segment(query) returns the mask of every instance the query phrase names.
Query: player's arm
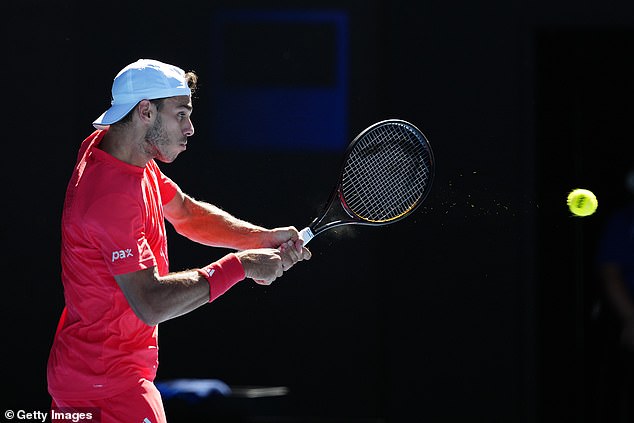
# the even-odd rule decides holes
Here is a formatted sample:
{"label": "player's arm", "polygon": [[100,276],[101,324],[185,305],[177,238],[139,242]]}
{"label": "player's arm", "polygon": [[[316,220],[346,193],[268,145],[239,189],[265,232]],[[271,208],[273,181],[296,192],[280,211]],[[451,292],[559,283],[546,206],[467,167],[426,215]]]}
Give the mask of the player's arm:
{"label": "player's arm", "polygon": [[257,248],[277,248],[291,240],[297,250],[303,254],[302,259],[310,259],[310,252],[299,243],[299,235],[297,229],[293,227],[283,227],[271,229],[267,229],[237,218],[225,211],[211,204],[197,200],[185,194],[178,189],[173,199],[164,206],[164,213],[166,218],[174,227],[177,232],[192,240],[205,245],[230,248],[238,250]]}
{"label": "player's arm", "polygon": [[189,312],[217,298],[237,283],[246,277],[255,279],[259,284],[270,284],[297,261],[302,260],[302,256],[294,248],[280,249],[267,248],[263,249],[246,250],[228,255],[202,269],[190,270],[159,276],[156,267],[114,276],[117,282],[134,312],[145,323],[152,326]]}
{"label": "player's arm", "polygon": [[209,282],[195,270],[175,273],[160,277],[155,267],[142,270],[114,276],[132,309],[140,320],[151,326],[189,312],[209,302],[210,294]]}

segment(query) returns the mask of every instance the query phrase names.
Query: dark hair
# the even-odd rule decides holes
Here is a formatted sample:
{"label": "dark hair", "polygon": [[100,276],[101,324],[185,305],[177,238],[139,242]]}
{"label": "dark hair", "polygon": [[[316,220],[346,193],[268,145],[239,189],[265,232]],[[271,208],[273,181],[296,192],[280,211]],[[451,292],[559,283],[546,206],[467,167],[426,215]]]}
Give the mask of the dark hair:
{"label": "dark hair", "polygon": [[[197,88],[198,77],[193,70],[185,73],[184,77],[193,96]],[[123,126],[127,124],[132,121],[133,112],[136,108],[136,105],[132,110],[121,119],[113,124],[111,125],[118,125]],[[157,107],[157,110],[160,110],[162,106],[164,98],[162,98],[149,100]]]}
{"label": "dark hair", "polygon": [[190,89],[192,96],[193,96],[197,88],[198,78],[194,71],[190,71],[185,73],[184,77]]}

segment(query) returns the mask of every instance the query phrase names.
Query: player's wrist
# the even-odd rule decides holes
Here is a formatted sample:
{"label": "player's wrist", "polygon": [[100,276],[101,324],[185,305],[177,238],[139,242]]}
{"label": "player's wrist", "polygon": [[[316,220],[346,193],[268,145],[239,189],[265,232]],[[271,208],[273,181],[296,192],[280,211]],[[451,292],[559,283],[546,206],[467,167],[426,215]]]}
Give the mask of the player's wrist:
{"label": "player's wrist", "polygon": [[237,283],[243,280],[246,276],[244,268],[239,258],[234,253],[230,253],[219,260],[197,270],[209,283],[209,302],[213,301],[224,293]]}

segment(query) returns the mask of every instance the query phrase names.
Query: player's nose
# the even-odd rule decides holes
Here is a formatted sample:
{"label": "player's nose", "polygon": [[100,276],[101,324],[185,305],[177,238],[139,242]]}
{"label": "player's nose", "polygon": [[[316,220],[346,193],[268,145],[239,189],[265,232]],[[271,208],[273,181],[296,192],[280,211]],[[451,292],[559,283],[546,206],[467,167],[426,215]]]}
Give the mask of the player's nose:
{"label": "player's nose", "polygon": [[183,133],[186,137],[190,137],[194,135],[195,130],[194,129],[193,122],[190,120],[192,119],[187,119],[187,121],[184,128],[183,129]]}

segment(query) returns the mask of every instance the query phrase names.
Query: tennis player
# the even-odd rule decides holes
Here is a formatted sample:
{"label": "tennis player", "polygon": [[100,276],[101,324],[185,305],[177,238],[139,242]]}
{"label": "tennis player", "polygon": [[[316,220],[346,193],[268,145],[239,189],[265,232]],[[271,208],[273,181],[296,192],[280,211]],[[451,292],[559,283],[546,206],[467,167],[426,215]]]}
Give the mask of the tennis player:
{"label": "tennis player", "polygon": [[[48,385],[53,407],[68,410],[99,409],[102,423],[160,423],[166,421],[161,396],[153,383],[158,363],[158,324],[189,312],[217,298],[244,278],[251,278],[261,284],[270,284],[296,263],[310,258],[311,254],[302,244],[294,227],[266,229],[239,219],[213,205],[197,200],[182,192],[178,185],[162,173],[156,161],[171,162],[187,148],[188,138],[195,134],[192,122],[192,94],[196,87],[197,75],[155,60],[139,60],[120,71],[113,82],[111,107],[92,123],[97,128],[81,145],[65,198],[62,221],[61,259],[65,304],[55,335],[47,367]],[[200,244],[229,248],[236,251],[198,269],[175,272],[169,271],[165,218],[182,235]]]}

